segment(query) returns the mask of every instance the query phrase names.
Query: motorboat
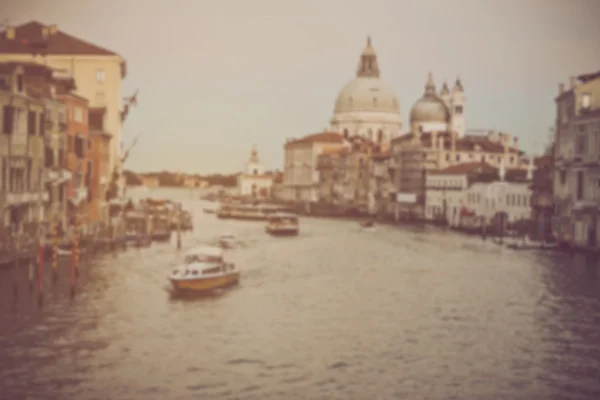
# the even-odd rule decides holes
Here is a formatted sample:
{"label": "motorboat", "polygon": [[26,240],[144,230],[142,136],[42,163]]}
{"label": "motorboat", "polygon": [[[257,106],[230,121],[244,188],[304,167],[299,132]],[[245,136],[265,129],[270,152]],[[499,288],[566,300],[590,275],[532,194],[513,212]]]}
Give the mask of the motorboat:
{"label": "motorboat", "polygon": [[204,292],[239,284],[240,272],[233,263],[225,262],[223,258],[223,249],[212,246],[200,246],[189,251],[185,256],[183,264],[175,268],[171,273],[168,278],[172,285],[174,291],[179,292],[183,291],[200,292]]}
{"label": "motorboat", "polygon": [[375,226],[375,221],[371,220],[369,220],[361,223],[360,224],[361,228],[366,231],[375,231],[376,227]]}
{"label": "motorboat", "polygon": [[234,247],[235,241],[235,236],[231,234],[224,234],[219,237],[219,243],[221,247],[222,248],[226,249]]}
{"label": "motorboat", "polygon": [[273,214],[269,215],[265,229],[267,233],[277,236],[280,235],[298,235],[299,231],[299,220],[297,214],[278,212]]}

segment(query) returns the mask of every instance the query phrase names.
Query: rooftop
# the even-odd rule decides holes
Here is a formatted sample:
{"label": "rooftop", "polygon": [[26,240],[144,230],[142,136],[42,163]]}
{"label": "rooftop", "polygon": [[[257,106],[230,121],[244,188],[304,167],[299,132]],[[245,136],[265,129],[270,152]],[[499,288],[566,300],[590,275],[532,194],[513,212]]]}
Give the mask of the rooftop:
{"label": "rooftop", "polygon": [[115,56],[117,53],[101,47],[58,30],[55,25],[47,26],[35,20],[23,24],[15,27],[9,27],[0,33],[0,54],[26,54],[35,52],[53,55],[94,55]]}
{"label": "rooftop", "polygon": [[289,140],[286,144],[286,146],[299,144],[322,143],[338,143],[340,144],[344,142],[344,138],[341,134],[333,132],[322,132],[305,136],[301,138]]}

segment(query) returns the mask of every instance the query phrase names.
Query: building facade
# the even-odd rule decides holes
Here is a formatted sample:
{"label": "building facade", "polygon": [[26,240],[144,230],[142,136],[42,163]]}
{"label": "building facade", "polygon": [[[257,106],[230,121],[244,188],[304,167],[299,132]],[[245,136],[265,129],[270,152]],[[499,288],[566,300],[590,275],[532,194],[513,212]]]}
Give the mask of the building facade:
{"label": "building facade", "polygon": [[317,202],[319,198],[319,186],[320,182],[319,173],[317,166],[319,155],[330,149],[340,149],[345,147],[349,147],[349,142],[341,135],[335,132],[323,132],[306,136],[299,139],[292,139],[287,141],[284,146],[284,158],[283,187],[281,190],[283,197],[281,200],[292,202],[301,202],[307,204]]}
{"label": "building facade", "polygon": [[0,63],[0,125],[2,130],[0,136],[0,161],[1,165],[0,184],[0,242],[9,243],[8,234],[23,232],[34,234],[29,227],[40,223],[44,217],[44,205],[49,201],[49,194],[45,187],[46,177],[45,173],[46,127],[46,104],[43,98],[30,96],[27,89],[27,78],[33,74],[43,82],[49,78],[50,71],[44,67],[26,70],[25,66],[17,63]]}
{"label": "building facade", "polygon": [[90,107],[102,107],[106,108],[105,129],[112,137],[111,144],[110,171],[116,167],[120,169],[122,138],[121,137],[122,110],[121,99],[121,83],[126,75],[126,65],[124,59],[114,52],[72,36],[59,30],[56,25],[45,26],[37,21],[33,21],[16,27],[12,26],[7,27],[4,32],[0,32],[0,61],[17,61],[42,63],[51,67],[65,72],[75,79],[77,86],[76,93],[80,96],[88,99]]}
{"label": "building facade", "polygon": [[554,188],[555,217],[553,225],[554,236],[561,243],[577,247],[598,248],[598,220],[597,216],[600,197],[600,85],[600,70],[599,72],[572,77],[569,90],[563,84],[559,85],[559,93],[556,99],[556,121],[554,151]]}
{"label": "building facade", "polygon": [[73,177],[66,183],[67,219],[73,223],[76,213],[82,224],[89,219],[90,200],[88,194],[88,189],[91,185],[91,174],[93,170],[93,163],[90,152],[92,144],[88,129],[88,100],[74,93],[74,87],[67,87],[60,85],[56,98],[66,106],[66,131],[67,151],[65,157],[66,167]]}
{"label": "building facade", "polygon": [[88,200],[89,204],[88,209],[89,221],[93,223],[102,222],[107,222],[109,218],[109,212],[107,194],[109,188],[111,171],[110,166],[111,142],[113,138],[104,128],[104,124],[105,108],[90,108],[88,111],[88,134],[91,141],[91,147],[89,150],[89,159],[91,162],[91,168],[87,172],[87,176],[89,180],[88,193]]}

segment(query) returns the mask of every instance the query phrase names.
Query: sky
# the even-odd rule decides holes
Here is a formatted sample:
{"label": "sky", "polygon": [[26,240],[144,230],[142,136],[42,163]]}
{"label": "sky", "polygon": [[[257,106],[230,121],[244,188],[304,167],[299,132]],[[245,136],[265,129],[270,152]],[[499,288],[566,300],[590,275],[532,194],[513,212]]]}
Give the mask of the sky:
{"label": "sky", "polygon": [[427,74],[431,71],[439,88],[445,78],[451,83],[460,75],[466,98],[465,112],[467,129],[496,129],[519,137],[519,146],[526,151],[539,152],[547,144],[559,82],[568,83],[569,76],[600,70],[600,1],[596,0],[312,0],[292,1],[270,0],[0,0],[0,21],[15,25],[34,19],[121,54],[128,62],[128,75],[123,84],[123,97],[139,89],[138,106],[131,111],[122,131],[126,147],[138,133],[142,134],[125,167],[135,171],[166,170],[203,174],[241,171],[254,143],[266,169],[283,169],[283,146],[286,139],[323,131],[328,125],[339,90],[356,75],[359,56],[369,35],[378,56],[382,78],[396,90],[405,127],[412,104],[423,94]]}

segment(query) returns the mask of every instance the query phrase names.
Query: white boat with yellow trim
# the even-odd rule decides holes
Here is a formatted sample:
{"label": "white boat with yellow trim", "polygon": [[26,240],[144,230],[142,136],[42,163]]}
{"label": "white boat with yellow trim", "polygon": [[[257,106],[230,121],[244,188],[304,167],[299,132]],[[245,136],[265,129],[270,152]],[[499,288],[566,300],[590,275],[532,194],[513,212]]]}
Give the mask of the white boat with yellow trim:
{"label": "white boat with yellow trim", "polygon": [[190,250],[185,256],[183,265],[176,267],[168,277],[175,291],[180,291],[203,292],[235,285],[239,282],[240,273],[236,266],[232,263],[225,262],[223,258],[223,251],[221,248],[212,246],[202,246]]}
{"label": "white boat with yellow trim", "polygon": [[273,214],[269,215],[267,224],[265,229],[267,233],[277,236],[292,235],[297,235],[299,232],[299,220],[297,214],[278,212]]}

